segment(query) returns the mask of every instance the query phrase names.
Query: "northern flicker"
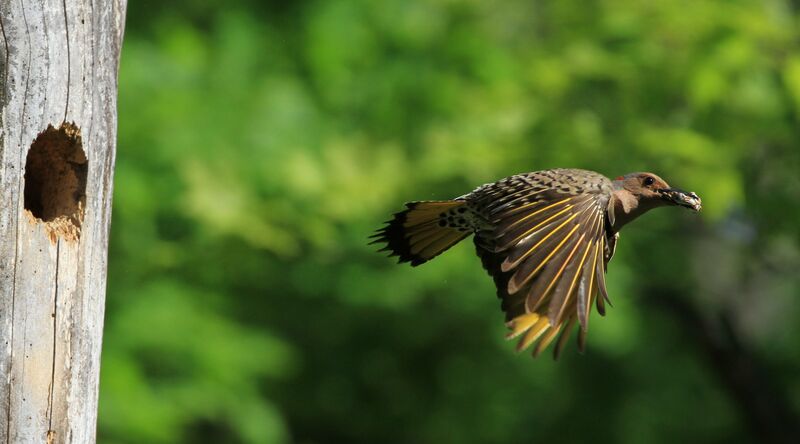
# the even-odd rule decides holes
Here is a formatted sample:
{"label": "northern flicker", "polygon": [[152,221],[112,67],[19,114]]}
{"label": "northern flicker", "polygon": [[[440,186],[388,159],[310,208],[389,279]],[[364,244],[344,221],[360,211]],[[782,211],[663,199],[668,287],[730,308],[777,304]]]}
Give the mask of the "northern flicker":
{"label": "northern flicker", "polygon": [[536,342],[532,355],[537,356],[558,336],[553,355],[557,358],[574,326],[578,323],[578,347],[583,352],[591,307],[594,303],[600,316],[605,314],[605,305],[609,300],[605,284],[605,273],[623,226],[652,208],[669,205],[682,206],[700,212],[702,202],[696,194],[673,188],[653,173],[633,173],[611,180],[596,172],[576,169],[553,169],[516,175],[479,187],[467,194],[451,200],[410,202],[372,236],[373,242],[386,244],[381,250],[415,266],[425,263],[473,233],[476,250],[485,268],[493,278],[509,330],[508,339],[520,337],[516,350],[521,351]]}

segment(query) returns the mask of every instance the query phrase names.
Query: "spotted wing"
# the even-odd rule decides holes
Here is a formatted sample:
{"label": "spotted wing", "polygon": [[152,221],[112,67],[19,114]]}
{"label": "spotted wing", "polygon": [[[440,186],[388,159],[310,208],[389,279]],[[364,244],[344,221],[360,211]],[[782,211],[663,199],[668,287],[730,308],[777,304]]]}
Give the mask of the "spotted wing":
{"label": "spotted wing", "polygon": [[479,232],[476,241],[477,248],[486,269],[494,278],[511,331],[510,338],[525,334],[517,347],[523,349],[541,338],[534,351],[537,356],[561,332],[555,351],[557,356],[565,341],[567,334],[576,320],[580,323],[579,340],[582,348],[592,303],[596,300],[598,309],[602,315],[607,297],[604,276],[605,257],[607,245],[606,232],[606,209],[610,195],[604,190],[577,191],[575,186],[560,190],[551,184],[541,184],[537,182],[524,189],[495,194],[486,214],[493,228]]}

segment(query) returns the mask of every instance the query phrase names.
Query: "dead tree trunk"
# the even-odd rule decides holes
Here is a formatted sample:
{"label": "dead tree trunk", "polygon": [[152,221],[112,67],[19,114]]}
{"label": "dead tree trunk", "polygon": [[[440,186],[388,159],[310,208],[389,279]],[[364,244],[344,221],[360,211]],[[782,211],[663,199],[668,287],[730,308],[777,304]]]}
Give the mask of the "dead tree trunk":
{"label": "dead tree trunk", "polygon": [[117,72],[122,39],[126,0],[0,0],[0,443],[95,442],[97,395],[103,320],[107,253],[116,134]]}

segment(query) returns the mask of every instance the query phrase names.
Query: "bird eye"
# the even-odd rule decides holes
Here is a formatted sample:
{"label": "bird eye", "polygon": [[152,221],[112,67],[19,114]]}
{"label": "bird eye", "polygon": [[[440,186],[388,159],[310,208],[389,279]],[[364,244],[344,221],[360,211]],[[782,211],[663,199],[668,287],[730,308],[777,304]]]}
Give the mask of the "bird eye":
{"label": "bird eye", "polygon": [[646,186],[650,186],[654,184],[655,183],[655,179],[653,177],[649,176],[648,176],[644,178],[643,184]]}

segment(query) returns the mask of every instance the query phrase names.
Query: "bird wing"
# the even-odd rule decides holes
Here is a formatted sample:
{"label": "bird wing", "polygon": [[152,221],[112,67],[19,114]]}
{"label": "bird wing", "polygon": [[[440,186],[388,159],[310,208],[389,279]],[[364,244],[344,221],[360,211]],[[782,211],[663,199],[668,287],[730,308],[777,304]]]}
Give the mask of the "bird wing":
{"label": "bird wing", "polygon": [[[602,315],[607,294],[605,284],[605,260],[607,247],[606,212],[610,196],[608,179],[593,172],[606,182],[600,181],[594,176],[587,177],[583,174],[566,175],[562,173],[555,175],[552,181],[534,177],[526,186],[499,186],[494,189],[483,190],[477,198],[484,200],[484,214],[491,227],[477,233],[475,242],[484,266],[494,278],[513,337],[526,333],[517,348],[524,348],[542,337],[533,354],[541,352],[565,325],[562,337],[577,320],[581,325],[579,341],[583,345],[592,301],[597,301],[597,309]],[[557,355],[566,338],[560,338],[556,350]],[[591,185],[599,182],[601,187],[585,186],[587,182]]]}

